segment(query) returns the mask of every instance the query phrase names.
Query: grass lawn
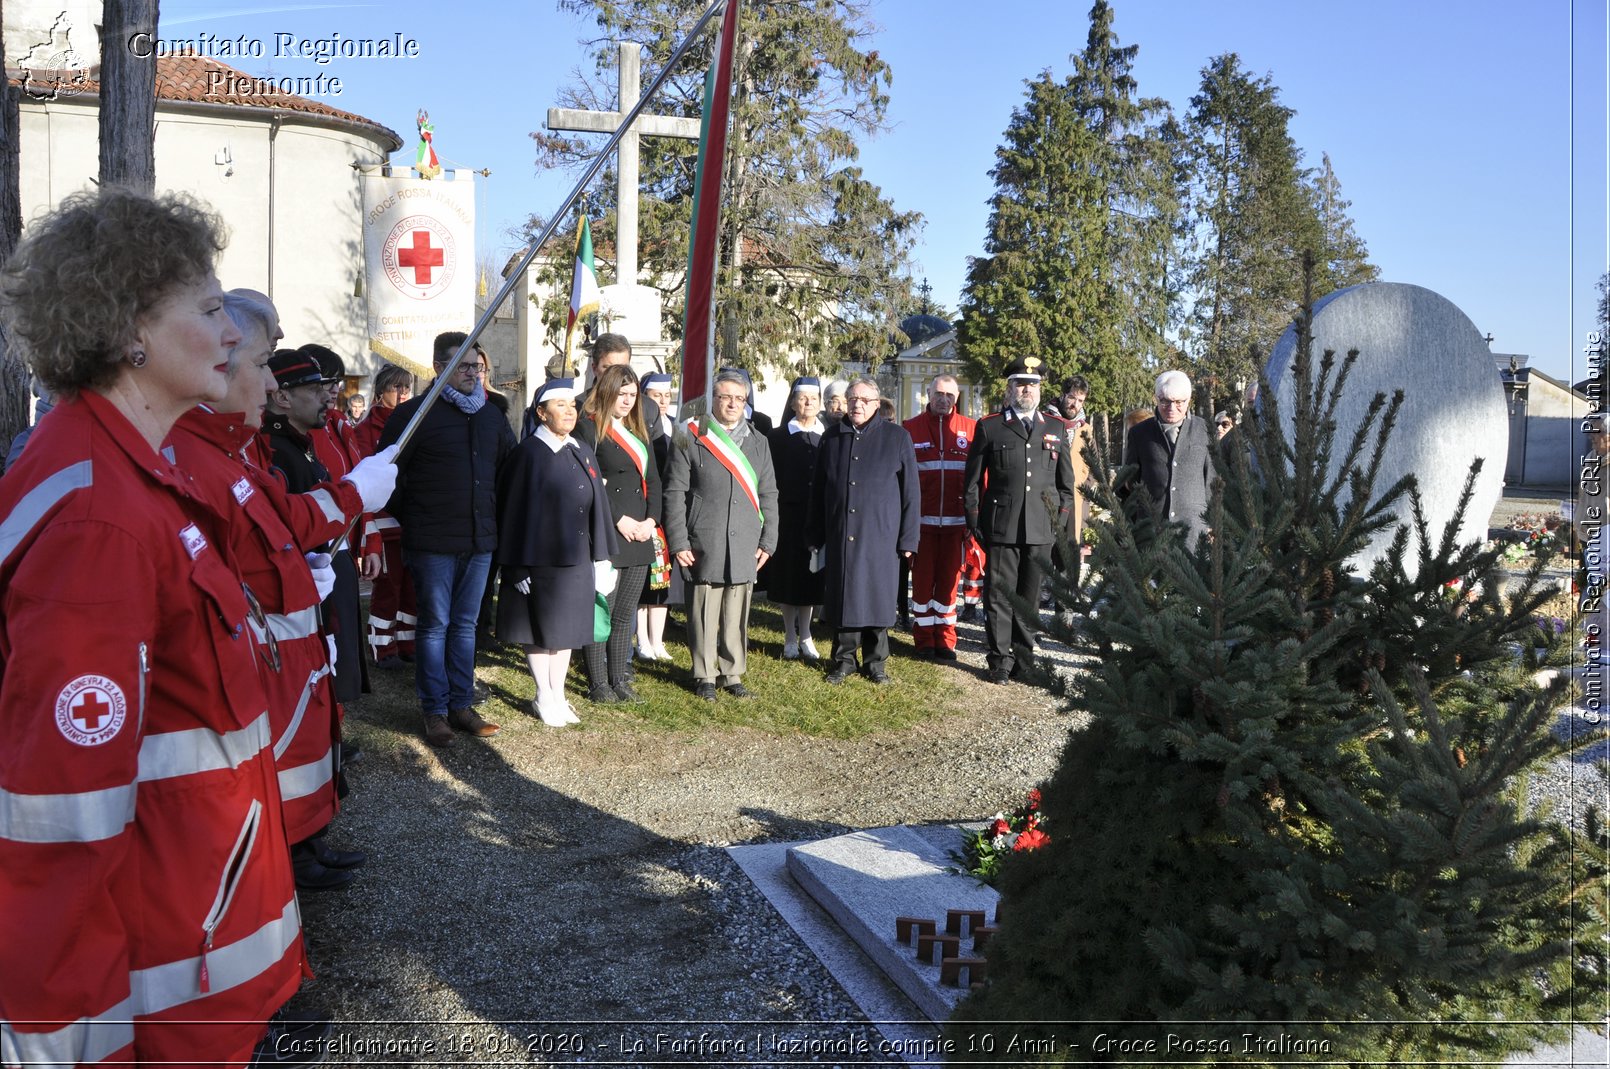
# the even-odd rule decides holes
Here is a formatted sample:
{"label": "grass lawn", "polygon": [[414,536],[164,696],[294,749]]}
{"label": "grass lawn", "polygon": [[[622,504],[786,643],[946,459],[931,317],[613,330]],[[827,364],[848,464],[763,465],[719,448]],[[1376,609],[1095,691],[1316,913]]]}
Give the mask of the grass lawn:
{"label": "grass lawn", "polygon": [[[853,738],[901,728],[960,710],[969,688],[958,685],[957,668],[913,659],[910,634],[891,629],[890,685],[875,686],[859,675],[836,687],[824,683],[824,666],[782,659],[781,615],[773,605],[756,600],[750,616],[748,665],[743,681],[755,696],[745,701],[721,693],[713,704],[694,696],[682,614],[673,608],[666,644],[673,661],[638,661],[635,688],[645,700],[642,704],[594,705],[586,700],[587,686],[580,650],[573,652],[567,693],[583,722],[574,730],[608,732],[643,730],[698,732],[743,727],[779,735],[796,733],[831,738]],[[483,715],[508,730],[520,725],[546,731],[529,708],[535,691],[523,654],[514,646],[479,654],[477,677],[491,688],[492,697],[479,708]],[[411,670],[370,671],[374,692],[364,702],[365,709],[385,709],[384,718],[394,724],[418,710]],[[815,628],[818,649],[826,654],[832,642],[821,625]]]}

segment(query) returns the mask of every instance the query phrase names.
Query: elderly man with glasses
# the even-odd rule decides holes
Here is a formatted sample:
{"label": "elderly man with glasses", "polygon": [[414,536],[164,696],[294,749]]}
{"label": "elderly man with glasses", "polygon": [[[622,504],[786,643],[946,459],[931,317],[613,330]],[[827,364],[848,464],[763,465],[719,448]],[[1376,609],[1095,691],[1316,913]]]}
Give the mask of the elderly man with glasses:
{"label": "elderly man with glasses", "polygon": [[1198,538],[1208,530],[1205,517],[1213,471],[1210,447],[1216,434],[1201,417],[1189,413],[1192,385],[1184,372],[1173,370],[1160,374],[1155,383],[1156,418],[1135,424],[1125,436],[1124,463],[1139,465],[1138,484],[1146,490],[1156,517],[1166,522],[1185,524],[1188,530],[1188,544],[1194,547]]}
{"label": "elderly man with glasses", "polygon": [[921,504],[915,455],[911,438],[901,426],[880,415],[880,389],[872,378],[859,377],[848,386],[846,418],[824,432],[818,456],[806,537],[825,561],[823,616],[836,628],[828,683],[840,684],[857,669],[857,646],[861,651],[861,669],[873,684],[887,683],[888,629],[894,622],[899,557],[910,558],[918,547]]}
{"label": "elderly man with glasses", "polygon": [[714,703],[719,688],[734,698],[746,699],[752,696],[741,680],[746,669],[747,627],[756,573],[776,549],[778,538],[778,492],[768,441],[744,417],[749,391],[747,377],[725,370],[713,380],[713,416],[677,431],[663,494],[666,540],[673,559],[684,571],[688,585],[688,632],[696,696]]}
{"label": "elderly man with glasses", "polygon": [[[404,561],[413,580],[418,607],[415,676],[427,743],[441,748],[453,743],[455,730],[484,738],[497,733],[498,726],[484,721],[474,709],[474,666],[477,622],[497,535],[496,489],[498,470],[517,443],[507,420],[486,398],[483,355],[472,349],[453,371],[441,394],[398,459],[399,482],[389,509],[401,524]],[[395,443],[423,403],[423,396],[401,403],[381,434],[379,448]],[[433,363],[441,375],[467,335],[449,331],[435,338]]]}

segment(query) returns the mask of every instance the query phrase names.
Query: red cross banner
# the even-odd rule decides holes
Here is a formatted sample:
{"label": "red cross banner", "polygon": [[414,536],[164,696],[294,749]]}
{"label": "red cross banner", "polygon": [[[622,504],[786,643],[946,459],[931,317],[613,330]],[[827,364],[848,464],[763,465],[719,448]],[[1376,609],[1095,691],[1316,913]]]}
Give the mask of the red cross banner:
{"label": "red cross banner", "polygon": [[428,379],[434,375],[431,364],[433,338],[442,331],[468,331],[475,320],[476,266],[474,244],[474,187],[467,171],[457,170],[447,179],[426,180],[368,175],[363,178],[365,279],[369,345],[373,352]]}

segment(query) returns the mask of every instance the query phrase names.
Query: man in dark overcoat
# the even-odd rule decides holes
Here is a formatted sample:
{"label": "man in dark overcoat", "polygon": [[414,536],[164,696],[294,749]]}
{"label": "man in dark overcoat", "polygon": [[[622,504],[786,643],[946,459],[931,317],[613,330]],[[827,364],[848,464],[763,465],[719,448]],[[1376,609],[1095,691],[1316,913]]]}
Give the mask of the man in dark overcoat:
{"label": "man in dark overcoat", "polygon": [[1039,411],[1042,360],[1032,356],[1018,359],[1007,368],[1007,405],[1003,410],[980,419],[968,455],[964,478],[964,506],[968,527],[985,551],[986,639],[990,680],[1001,685],[1032,670],[1040,584],[1058,528],[1064,527],[1075,500],[1075,488],[1064,421]]}
{"label": "man in dark overcoat", "polygon": [[1178,370],[1161,373],[1155,384],[1156,420],[1144,420],[1129,429],[1125,439],[1124,463],[1139,465],[1138,483],[1148,491],[1155,516],[1168,522],[1184,523],[1188,529],[1188,544],[1194,548],[1199,537],[1207,532],[1206,513],[1213,472],[1211,446],[1216,434],[1204,419],[1189,412],[1192,387],[1189,378]]}
{"label": "man in dark overcoat", "polygon": [[823,432],[807,525],[809,545],[820,548],[826,563],[823,616],[836,630],[827,682],[840,685],[857,667],[857,646],[861,649],[861,669],[874,684],[887,683],[888,629],[894,622],[899,595],[897,562],[914,554],[920,538],[921,499],[913,444],[904,428],[879,414],[880,389],[873,379],[862,376],[848,387],[848,418]]}

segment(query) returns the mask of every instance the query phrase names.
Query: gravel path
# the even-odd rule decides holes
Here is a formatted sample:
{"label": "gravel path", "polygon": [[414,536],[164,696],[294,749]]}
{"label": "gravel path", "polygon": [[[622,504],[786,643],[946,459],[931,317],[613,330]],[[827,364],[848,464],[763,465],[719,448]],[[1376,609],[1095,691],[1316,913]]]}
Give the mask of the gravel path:
{"label": "gravel path", "polygon": [[[350,1063],[720,1063],[721,1043],[736,1064],[878,1059],[876,1031],[721,848],[729,844],[817,837],[880,825],[977,819],[1019,803],[1024,790],[1049,774],[1073,721],[1041,690],[984,683],[978,628],[965,628],[962,661],[951,671],[961,711],[901,731],[853,741],[768,735],[748,730],[694,736],[649,730],[549,731],[515,717],[489,744],[463,739],[445,753],[430,752],[417,737],[414,711],[364,702],[350,713],[350,732],[367,752],[351,774],[356,788],[331,837],[371,850],[371,860],[348,889],[303,897],[316,979],[303,996],[337,1016],[336,1058]],[[873,691],[851,684],[846,700],[865,699]]]}

